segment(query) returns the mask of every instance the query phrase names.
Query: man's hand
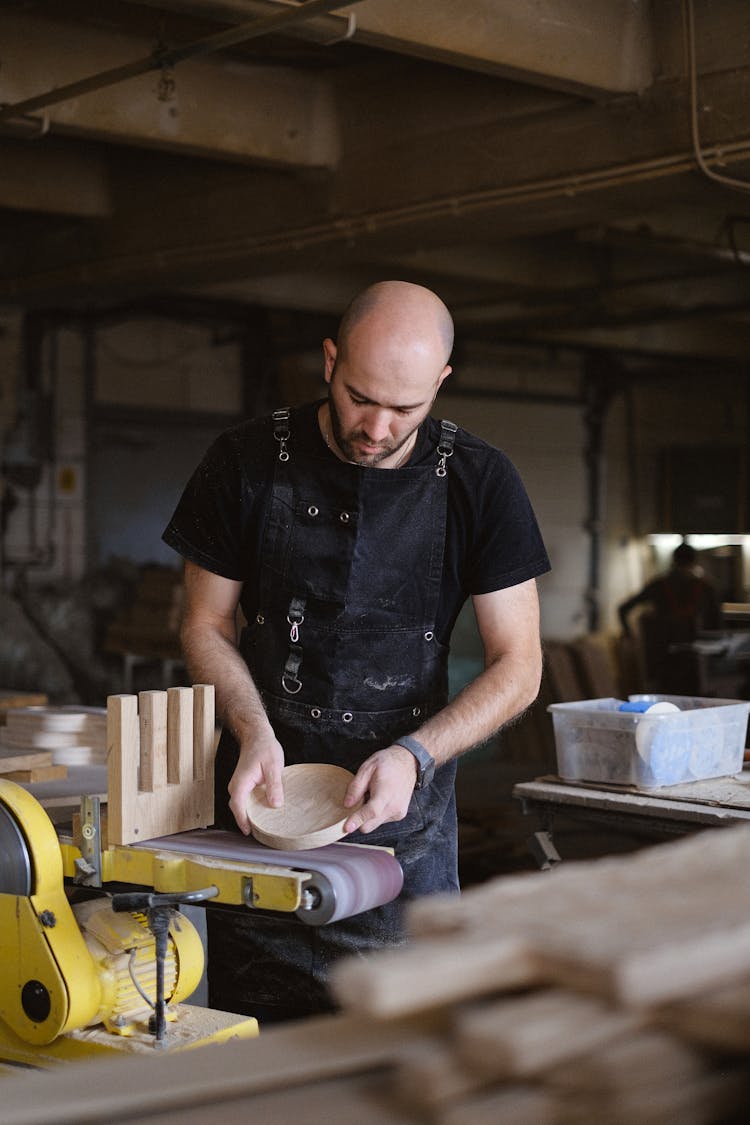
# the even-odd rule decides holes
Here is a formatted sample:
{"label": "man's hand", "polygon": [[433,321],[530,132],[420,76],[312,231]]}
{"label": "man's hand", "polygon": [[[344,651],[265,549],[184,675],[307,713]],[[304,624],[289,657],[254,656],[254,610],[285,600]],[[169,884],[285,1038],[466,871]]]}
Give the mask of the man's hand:
{"label": "man's hand", "polygon": [[348,788],[344,803],[347,808],[356,804],[369,793],[366,803],[345,822],[344,830],[347,834],[360,829],[365,835],[385,823],[402,820],[407,814],[417,775],[417,764],[412,754],[402,746],[392,746],[374,753],[363,763]]}
{"label": "man's hand", "polygon": [[263,740],[255,739],[249,744],[241,745],[238,764],[228,786],[230,797],[229,807],[241,831],[247,836],[250,832],[250,824],[247,814],[247,805],[250,794],[259,785],[265,785],[268,804],[273,807],[281,807],[284,802],[284,796],[281,775],[284,764],[284,751],[272,734]]}

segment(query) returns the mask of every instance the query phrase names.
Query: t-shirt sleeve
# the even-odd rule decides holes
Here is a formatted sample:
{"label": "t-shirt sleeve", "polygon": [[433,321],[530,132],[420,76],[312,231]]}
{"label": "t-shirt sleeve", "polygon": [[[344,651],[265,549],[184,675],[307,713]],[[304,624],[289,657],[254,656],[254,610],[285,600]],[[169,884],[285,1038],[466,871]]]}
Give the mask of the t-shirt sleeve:
{"label": "t-shirt sleeve", "polygon": [[241,446],[235,434],[228,430],[212,444],[186,486],[173,515],[162,536],[164,541],[186,559],[222,577],[242,582],[246,576],[247,564],[243,550],[246,523],[252,514],[254,496],[244,473]]}
{"label": "t-shirt sleeve", "polygon": [[523,482],[516,468],[505,455],[497,451],[490,460],[479,488],[479,501],[473,548],[470,555],[467,583],[470,594],[488,593],[513,586],[537,577],[550,570],[550,564],[535,514]]}

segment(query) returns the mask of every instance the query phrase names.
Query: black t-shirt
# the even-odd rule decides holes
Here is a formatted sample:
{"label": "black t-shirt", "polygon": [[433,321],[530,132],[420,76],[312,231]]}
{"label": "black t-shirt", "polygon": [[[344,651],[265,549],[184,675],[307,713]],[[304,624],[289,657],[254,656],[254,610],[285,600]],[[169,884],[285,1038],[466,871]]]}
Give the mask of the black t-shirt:
{"label": "black t-shirt", "polygon": [[[545,573],[550,567],[538,525],[520,476],[510,460],[500,451],[463,429],[458,429],[453,454],[447,461],[448,506],[441,597],[435,631],[439,640],[446,644],[465,598],[510,587]],[[248,621],[255,616],[264,522],[270,500],[275,462],[279,449],[269,417],[247,421],[223,433],[213,443],[187,485],[162,539],[188,560],[222,577],[244,583],[241,606]],[[336,455],[325,449],[317,421],[318,402],[291,412],[289,448],[292,456],[312,458]],[[416,443],[406,467],[436,462],[441,423],[429,416],[420,427]]]}

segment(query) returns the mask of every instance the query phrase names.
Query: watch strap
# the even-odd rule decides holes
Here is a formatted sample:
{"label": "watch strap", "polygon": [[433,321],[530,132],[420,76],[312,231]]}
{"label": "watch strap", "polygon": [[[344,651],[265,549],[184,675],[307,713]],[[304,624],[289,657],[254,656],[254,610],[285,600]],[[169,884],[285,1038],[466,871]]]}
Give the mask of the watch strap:
{"label": "watch strap", "polygon": [[406,735],[395,739],[393,744],[402,746],[410,752],[416,760],[418,766],[416,787],[420,789],[429,784],[434,774],[435,760],[424,745],[412,736]]}

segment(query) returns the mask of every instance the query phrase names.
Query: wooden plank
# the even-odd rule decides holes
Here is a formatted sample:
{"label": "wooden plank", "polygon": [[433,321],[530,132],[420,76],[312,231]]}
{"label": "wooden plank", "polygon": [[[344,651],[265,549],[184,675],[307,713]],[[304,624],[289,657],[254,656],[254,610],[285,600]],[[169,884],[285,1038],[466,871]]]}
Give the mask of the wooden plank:
{"label": "wooden plank", "polygon": [[731,985],[694,997],[687,1001],[677,1001],[659,1008],[652,1012],[652,1017],[668,1029],[679,1034],[683,1038],[707,1047],[747,1054],[750,1049],[750,977],[735,979]]}
{"label": "wooden plank", "polygon": [[510,998],[461,1011],[457,1014],[455,1028],[456,1048],[464,1064],[487,1078],[529,1078],[566,1061],[570,1062],[612,1040],[634,1032],[642,1021],[632,1014],[612,1007],[595,998],[577,994],[569,990],[550,988],[517,998]]}
{"label": "wooden plank", "polygon": [[213,777],[215,729],[215,692],[214,685],[204,684],[197,684],[193,686],[194,696],[193,735],[193,775],[196,780],[205,781]]}
{"label": "wooden plank", "polygon": [[[155,1051],[153,1058],[117,1058],[81,1063],[15,1082],[3,1087],[2,1125],[60,1125],[62,1105],[67,1119],[79,1123],[150,1120],[181,1121],[194,1109],[204,1123],[213,1119],[208,1115],[218,1106],[224,1120],[234,1119],[226,1107],[241,1104],[243,1098],[268,1093],[269,1100],[254,1103],[270,1112],[277,1105],[281,1115],[288,1108],[278,1096],[296,1088],[310,1108],[316,1099],[310,1085],[336,1079],[334,1089],[346,1089],[338,1084],[343,1077],[370,1074],[392,1064],[406,1044],[423,1034],[433,1034],[437,1025],[429,1022],[369,1023],[356,1015],[318,1017],[262,1030],[258,1039],[224,1043],[219,1051],[199,1050],[176,1054]],[[309,1123],[313,1118],[302,1109],[299,1116],[276,1117],[248,1113],[246,1119],[286,1125],[292,1120]],[[379,1121],[399,1125],[402,1115],[379,1106]],[[331,1121],[331,1100],[326,1099],[326,1123]]]}
{"label": "wooden plank", "polygon": [[14,708],[20,708],[28,706],[45,706],[48,702],[48,697],[45,693],[23,692],[8,690],[0,690],[0,726],[5,724],[8,711]]}
{"label": "wooden plank", "polygon": [[454,1102],[463,1103],[487,1083],[475,1070],[470,1070],[454,1051],[452,1040],[435,1037],[421,1039],[407,1045],[400,1055],[399,1062],[392,1079],[393,1094],[398,1103],[423,1115],[431,1115]]}
{"label": "wooden plank", "polygon": [[562,1115],[558,1097],[546,1090],[520,1086],[507,1086],[494,1089],[460,1101],[443,1109],[435,1119],[437,1125],[560,1125],[563,1120],[569,1125],[573,1125],[571,1118]]}
{"label": "wooden plank", "polygon": [[709,1064],[705,1057],[692,1046],[680,1042],[673,1036],[661,1030],[638,1032],[606,1044],[603,1048],[578,1059],[574,1067],[566,1063],[547,1069],[544,1082],[561,1090],[588,1090],[614,1097],[625,1093],[635,1086],[650,1087],[698,1079],[708,1072]]}
{"label": "wooden plank", "polygon": [[517,938],[491,935],[475,940],[467,939],[459,949],[451,941],[429,940],[381,952],[366,959],[347,959],[333,967],[330,984],[335,995],[346,1008],[378,1018],[392,1018],[426,1010],[498,990],[529,986],[544,980],[542,969],[526,941]]}
{"label": "wooden plank", "polygon": [[107,701],[107,721],[108,807],[110,843],[133,843],[132,832],[137,794],[139,757],[139,732],[137,698],[131,695],[111,695]]}
{"label": "wooden plank", "polygon": [[[453,902],[449,896],[432,896],[413,903],[407,917],[411,932],[480,943],[496,933],[521,944],[543,979],[617,998],[623,1003],[645,1006],[704,991],[750,971],[750,930],[744,893],[738,893],[737,863],[750,847],[750,827],[744,825],[694,836],[631,855],[584,863],[561,864],[552,875],[541,873],[513,877],[471,889]],[[427,963],[421,972],[430,975]]]}
{"label": "wooden plank", "polygon": [[151,792],[163,788],[167,781],[166,761],[167,697],[163,691],[144,691],[139,694],[140,758],[139,790]]}
{"label": "wooden plank", "polygon": [[53,757],[51,751],[21,751],[4,746],[0,746],[0,772],[5,773],[17,770],[27,770],[53,766]]}
{"label": "wooden plank", "polygon": [[12,781],[30,783],[60,780],[67,776],[67,767],[63,765],[52,765],[48,766],[36,767],[27,769],[15,770],[9,772],[4,769],[0,769],[0,776]]}
{"label": "wooden plank", "polygon": [[181,780],[193,776],[193,692],[192,688],[174,687],[167,691],[168,709],[167,738],[167,783],[179,784]]}

